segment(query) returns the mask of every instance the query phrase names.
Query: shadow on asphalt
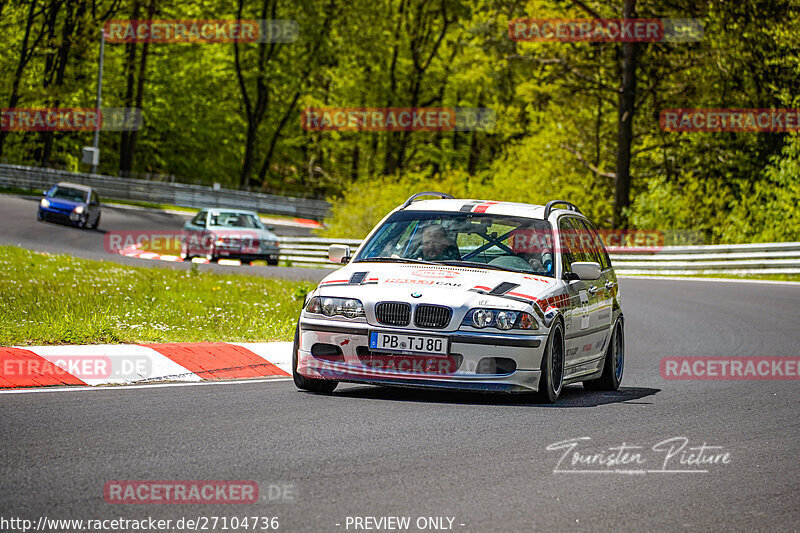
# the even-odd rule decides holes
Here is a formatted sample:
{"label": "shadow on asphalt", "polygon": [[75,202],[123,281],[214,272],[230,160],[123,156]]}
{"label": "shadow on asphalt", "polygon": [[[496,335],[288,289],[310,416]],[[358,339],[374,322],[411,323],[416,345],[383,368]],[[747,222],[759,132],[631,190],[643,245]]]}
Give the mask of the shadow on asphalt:
{"label": "shadow on asphalt", "polygon": [[473,393],[386,387],[360,386],[341,389],[326,395],[332,397],[340,397],[431,403],[523,406],[551,408],[595,407],[607,404],[628,402],[646,404],[650,402],[633,402],[657,394],[661,389],[637,387],[622,387],[616,391],[589,391],[578,385],[565,387],[558,401],[554,404],[540,403],[532,394]]}

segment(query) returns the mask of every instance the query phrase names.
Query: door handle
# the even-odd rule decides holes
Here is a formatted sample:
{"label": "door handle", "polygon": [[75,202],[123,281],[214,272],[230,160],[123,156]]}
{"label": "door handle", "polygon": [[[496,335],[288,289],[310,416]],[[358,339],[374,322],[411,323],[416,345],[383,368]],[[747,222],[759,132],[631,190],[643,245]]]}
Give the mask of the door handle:
{"label": "door handle", "polygon": [[593,294],[597,293],[599,289],[595,286],[592,286],[588,288],[587,291],[589,294]]}
{"label": "door handle", "polygon": [[605,285],[605,288],[610,290],[612,288],[617,284],[615,283],[610,282],[612,281],[607,281]]}

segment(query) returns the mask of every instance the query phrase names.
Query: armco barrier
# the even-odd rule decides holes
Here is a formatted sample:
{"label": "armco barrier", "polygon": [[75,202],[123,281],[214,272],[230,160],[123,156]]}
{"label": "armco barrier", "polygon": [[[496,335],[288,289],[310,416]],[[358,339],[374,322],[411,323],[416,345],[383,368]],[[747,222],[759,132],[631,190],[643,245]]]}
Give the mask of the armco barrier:
{"label": "armco barrier", "polygon": [[[616,271],[623,274],[672,275],[716,274],[800,274],[800,242],[786,243],[766,243],[752,244],[664,247],[656,252],[627,251],[623,248],[609,248],[611,259]],[[328,261],[327,251],[330,244],[348,244],[353,252],[362,242],[356,239],[298,238],[282,238],[281,247],[281,259],[300,265],[336,268],[335,264]]]}
{"label": "armco barrier", "polygon": [[97,190],[101,198],[109,198],[140,201],[197,208],[210,207],[222,207],[247,209],[270,214],[284,215],[321,221],[330,209],[329,203],[323,200],[288,197],[227,189],[215,189],[206,186],[132,179],[33,167],[0,164],[0,187],[10,188],[47,190],[58,181],[67,181],[91,186]]}

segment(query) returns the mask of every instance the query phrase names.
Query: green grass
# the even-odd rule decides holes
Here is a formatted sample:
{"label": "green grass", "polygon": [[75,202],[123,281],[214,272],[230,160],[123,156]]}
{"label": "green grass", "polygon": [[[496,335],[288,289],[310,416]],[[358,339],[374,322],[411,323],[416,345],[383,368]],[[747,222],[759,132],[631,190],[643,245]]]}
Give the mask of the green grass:
{"label": "green grass", "polygon": [[684,277],[703,278],[726,279],[757,280],[787,281],[794,282],[800,282],[800,274],[763,274],[741,275],[723,274],[725,273],[715,274],[702,274],[672,275],[650,274],[628,274],[623,271],[618,271],[618,275],[623,275],[629,277],[651,276],[666,277]]}
{"label": "green grass", "polygon": [[219,341],[232,342],[263,342],[277,340],[291,340],[305,293],[313,288],[313,283],[282,280],[251,276],[199,272],[195,267],[191,271],[123,266],[112,262],[77,259],[70,256],[39,253],[12,246],[0,246],[0,345],[74,344]]}

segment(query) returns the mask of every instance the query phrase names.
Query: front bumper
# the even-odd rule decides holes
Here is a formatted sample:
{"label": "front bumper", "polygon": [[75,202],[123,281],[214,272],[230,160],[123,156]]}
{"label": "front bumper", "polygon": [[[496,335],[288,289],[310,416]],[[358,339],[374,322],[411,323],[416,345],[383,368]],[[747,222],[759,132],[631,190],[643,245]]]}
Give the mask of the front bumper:
{"label": "front bumper", "polygon": [[[402,329],[349,322],[303,318],[300,323],[297,372],[305,377],[358,383],[495,392],[525,392],[538,390],[541,363],[547,335],[529,335],[477,332]],[[451,356],[389,354],[369,350],[369,333],[374,331],[392,333],[405,333],[449,337]],[[515,370],[487,373],[486,358],[514,360]],[[312,355],[311,348],[317,344],[339,347],[342,355],[336,360]],[[430,371],[426,368],[436,367],[435,361],[447,359],[456,363],[443,372]],[[365,362],[367,356],[399,363],[376,368]],[[403,365],[410,357],[417,357],[432,363],[424,369],[411,364]]]}
{"label": "front bumper", "polygon": [[40,206],[38,209],[38,217],[43,220],[58,222],[66,224],[71,224],[75,225],[80,223],[87,216],[84,214],[78,214],[71,210],[52,208],[44,208]]}

